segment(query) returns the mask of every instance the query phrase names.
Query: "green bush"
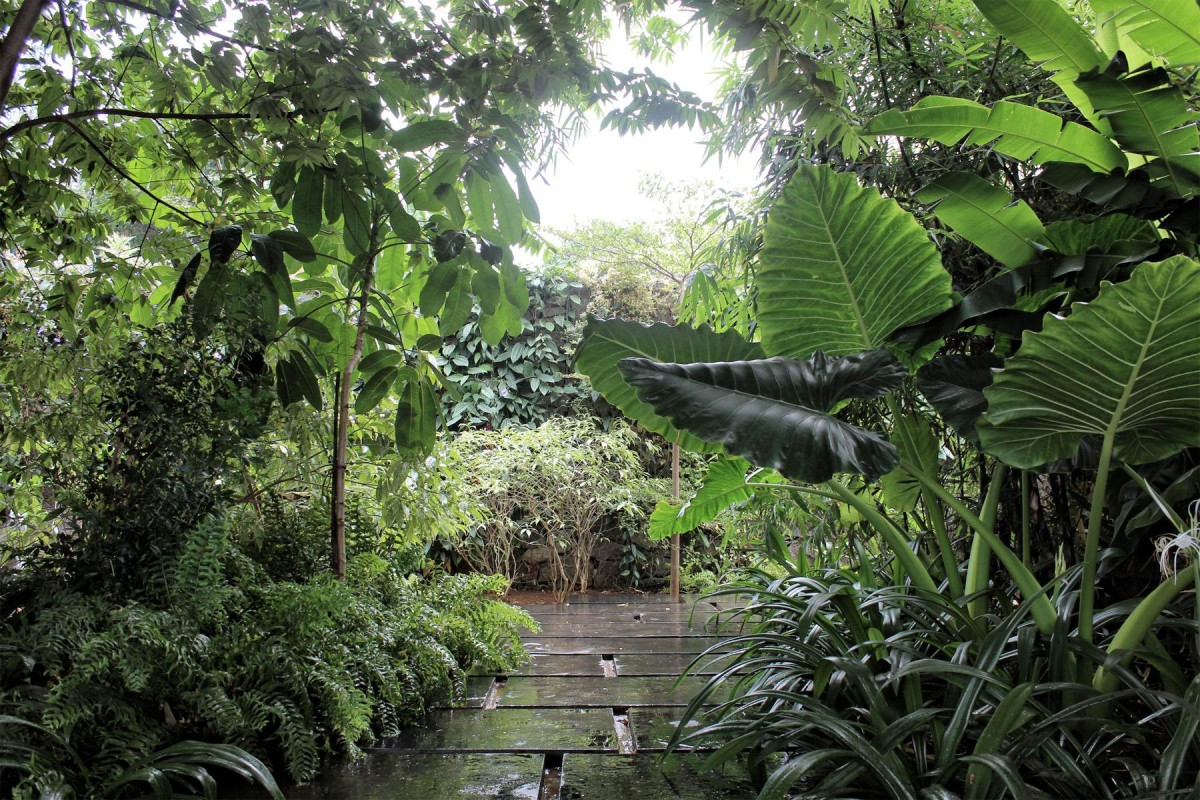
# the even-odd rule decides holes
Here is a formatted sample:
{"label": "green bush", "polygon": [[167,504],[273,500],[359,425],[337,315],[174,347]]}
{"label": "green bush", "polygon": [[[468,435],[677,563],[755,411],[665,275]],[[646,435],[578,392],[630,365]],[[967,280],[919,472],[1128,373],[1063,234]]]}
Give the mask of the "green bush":
{"label": "green bush", "polygon": [[[1051,635],[1042,634],[1029,616],[1029,600],[1018,607],[1011,596],[996,599],[1013,610],[1003,618],[972,616],[967,602],[893,583],[886,564],[877,571],[818,571],[812,575],[775,578],[759,571],[725,589],[752,599],[733,619],[745,625],[740,635],[715,648],[733,660],[690,705],[673,744],[720,744],[717,761],[744,755],[763,788],[760,798],[802,798],[1001,797],[1191,797],[1200,773],[1200,739],[1196,736],[1200,697],[1200,677],[1189,681],[1176,666],[1155,674],[1122,667],[1068,626],[1066,615],[1074,603],[1079,569],[1056,592],[1061,622]],[[1165,614],[1155,633],[1164,641],[1200,633],[1194,614],[1182,607]],[[1115,670],[1120,687],[1109,694],[1077,680],[1079,663]],[[720,706],[701,705],[726,698]]]}
{"label": "green bush", "polygon": [[554,571],[554,588],[561,593],[587,589],[590,582],[593,550],[603,536],[626,542],[626,548],[644,528],[649,512],[668,492],[666,480],[646,477],[641,449],[647,445],[627,423],[617,422],[604,431],[592,419],[555,417],[535,429],[514,428],[501,431],[474,431],[461,434],[455,442],[468,486],[487,511],[486,522],[454,544],[457,553],[474,569],[520,578],[517,550],[530,545],[545,545]]}
{"label": "green bush", "polygon": [[[354,753],[362,742],[393,734],[418,721],[429,705],[453,699],[472,663],[504,671],[522,657],[518,627],[534,625],[524,613],[487,596],[505,590],[503,579],[481,576],[441,576],[426,581],[369,552],[353,557],[345,583],[321,574],[306,583],[272,580],[263,568],[231,543],[226,524],[211,518],[191,532],[163,575],[164,602],[124,601],[76,591],[34,566],[10,577],[3,594],[5,640],[11,648],[0,689],[0,711],[38,723],[70,745],[91,768],[86,784],[75,789],[83,797],[155,750],[185,739],[228,742],[283,768],[296,781],[313,777],[324,754]],[[27,794],[60,778],[34,760],[30,773],[21,777],[15,791]]]}

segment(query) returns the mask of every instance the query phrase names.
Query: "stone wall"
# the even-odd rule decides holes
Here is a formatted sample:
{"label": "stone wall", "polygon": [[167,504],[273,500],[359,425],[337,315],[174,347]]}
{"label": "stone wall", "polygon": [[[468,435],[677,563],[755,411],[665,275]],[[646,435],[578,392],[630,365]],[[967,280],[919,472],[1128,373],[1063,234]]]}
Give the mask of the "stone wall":
{"label": "stone wall", "polygon": [[[590,560],[591,570],[589,588],[607,590],[632,588],[630,576],[621,574],[625,567],[626,545],[611,538],[600,538],[593,547]],[[514,577],[514,585],[523,588],[553,589],[555,570],[551,546],[543,542],[530,544],[515,552],[519,572]],[[636,588],[647,589],[661,588],[666,585],[669,574],[669,548],[664,542],[652,542],[642,533],[632,540],[645,559],[639,564],[641,575]],[[573,553],[562,552],[563,563],[573,563]]]}

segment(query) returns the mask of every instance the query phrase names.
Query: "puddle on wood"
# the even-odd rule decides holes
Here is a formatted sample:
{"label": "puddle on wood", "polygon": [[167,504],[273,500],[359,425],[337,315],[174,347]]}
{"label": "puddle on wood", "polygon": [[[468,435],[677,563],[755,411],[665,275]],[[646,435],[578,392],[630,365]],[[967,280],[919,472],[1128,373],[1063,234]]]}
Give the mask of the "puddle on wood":
{"label": "puddle on wood", "polygon": [[733,767],[719,772],[703,772],[698,769],[698,760],[690,757],[676,757],[662,765],[656,755],[612,756],[595,756],[580,754],[569,754],[563,758],[561,800],[611,800],[615,798],[636,798],[640,800],[737,800],[754,798],[756,794],[745,776]]}
{"label": "puddle on wood", "polygon": [[677,686],[674,676],[601,678],[533,677],[512,676],[508,681],[498,703],[500,708],[550,706],[573,707],[624,707],[654,705],[686,705],[705,684],[702,678],[687,678]]}
{"label": "puddle on wood", "polygon": [[[617,750],[610,708],[498,708],[493,710],[471,709],[432,712],[427,718],[424,727],[411,729],[398,737],[383,741],[368,750],[372,752],[410,750],[433,751],[481,751],[510,752],[596,750]],[[499,698],[502,703],[508,692],[508,688]]]}

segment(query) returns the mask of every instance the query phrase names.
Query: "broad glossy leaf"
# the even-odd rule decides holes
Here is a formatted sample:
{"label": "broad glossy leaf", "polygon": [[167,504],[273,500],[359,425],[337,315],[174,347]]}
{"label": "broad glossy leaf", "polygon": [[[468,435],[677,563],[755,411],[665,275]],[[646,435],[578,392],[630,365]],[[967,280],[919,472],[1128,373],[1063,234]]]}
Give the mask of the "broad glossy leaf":
{"label": "broad glossy leaf", "polygon": [[284,230],[277,230],[266,235],[277,244],[282,250],[293,258],[303,263],[308,263],[316,260],[316,252],[309,237],[298,231]]}
{"label": "broad glossy leaf", "polygon": [[366,381],[355,399],[354,408],[355,412],[361,414],[371,412],[386,397],[391,390],[394,381],[400,372],[396,366],[388,366],[374,371]]}
{"label": "broad glossy leaf", "polygon": [[695,328],[662,324],[647,325],[619,320],[605,320],[589,317],[577,352],[575,368],[588,377],[594,389],[631,419],[670,441],[677,441],[686,449],[697,452],[720,452],[720,446],[699,439],[679,430],[666,418],[657,414],[651,406],[643,402],[621,374],[618,364],[624,358],[641,357],[657,361],[684,363],[757,359],[765,355],[758,344],[747,342],[735,333],[716,333],[706,325]]}
{"label": "broad glossy leaf", "polygon": [[1056,114],[1033,107],[1001,100],[990,108],[968,99],[942,96],[924,97],[908,110],[892,109],[878,116],[865,129],[872,134],[927,138],[950,146],[964,140],[971,145],[988,145],[996,151],[1020,160],[1043,164],[1050,162],[1078,163],[1103,174],[1127,169],[1129,163],[1121,150],[1107,137],[1079,124],[1064,120]]}
{"label": "broad glossy leaf", "polygon": [[438,401],[431,386],[423,380],[413,367],[402,367],[396,379],[401,383],[397,401],[395,432],[396,446],[400,451],[426,454],[432,450],[436,439],[436,424],[438,412]]}
{"label": "broad glossy leaf", "polygon": [[969,241],[1005,265],[1015,267],[1031,261],[1038,254],[1033,242],[1042,236],[1043,226],[1032,209],[1022,200],[1015,201],[1006,190],[970,173],[952,172],[937,179],[919,192],[916,198],[923,203],[937,203],[933,211],[943,222]]}
{"label": "broad glossy leaf", "polygon": [[1114,25],[1144,50],[1162,58],[1171,66],[1186,66],[1200,63],[1200,7],[1188,0],[1092,0],[1092,5],[1101,24]]}
{"label": "broad glossy leaf", "polygon": [[401,365],[404,360],[402,353],[398,351],[384,348],[377,350],[365,356],[358,365],[359,371],[364,374],[369,374],[388,367]]}
{"label": "broad glossy leaf", "polygon": [[324,343],[328,343],[333,341],[333,337],[328,327],[313,317],[307,316],[299,316],[293,318],[288,324],[288,329],[297,329],[303,331],[315,340]]}
{"label": "broad glossy leaf", "polygon": [[268,236],[256,233],[251,235],[251,252],[255,260],[268,275],[272,275],[287,272],[284,257],[284,251],[278,242]]}
{"label": "broad glossy leaf", "polygon": [[243,231],[241,225],[230,225],[215,228],[210,235],[208,249],[210,261],[215,264],[221,264],[227,262],[237,250],[241,243]]}
{"label": "broad glossy leaf", "polygon": [[985,395],[990,407],[978,429],[984,449],[1016,467],[1031,468],[1073,455],[1085,435],[1112,435],[1114,457],[1132,465],[1163,459],[1187,447],[1200,445],[1200,266],[1196,261],[1178,255],[1166,261],[1139,266],[1128,281],[1104,287],[1095,302],[1075,306],[1070,317],[1049,317],[1042,332],[1027,334],[1017,355],[1012,356]]}
{"label": "broad glossy leaf", "polygon": [[879,347],[898,328],[936,314],[951,305],[951,281],[931,240],[914,218],[876,190],[860,186],[853,174],[840,174],[827,167],[800,166],[773,209],[767,223],[758,282],[759,325],[767,354],[806,358],[818,349],[830,355],[845,355]]}
{"label": "broad glossy leaf", "polygon": [[917,385],[921,392],[947,423],[964,437],[975,439],[975,423],[987,408],[987,401],[983,390],[992,384],[994,377],[993,371],[1003,365],[1002,360],[991,352],[976,356],[951,355],[935,359],[920,369],[917,375]]}
{"label": "broad glossy leaf", "polygon": [[344,218],[344,239],[347,250],[353,255],[365,255],[371,247],[371,232],[372,228],[371,207],[368,200],[349,188],[343,186],[341,191],[342,207]]}
{"label": "broad glossy leaf", "polygon": [[282,406],[286,407],[303,399],[307,399],[310,404],[319,411],[322,407],[322,397],[316,376],[304,356],[296,352],[292,352],[286,358],[279,361],[276,366],[277,391]]}
{"label": "broad glossy leaf", "polygon": [[[323,170],[309,164],[300,169],[295,193],[292,200],[292,217],[297,230],[311,238],[319,233],[322,220],[323,200],[325,185]],[[336,185],[331,182],[328,188],[330,192],[337,192]]]}
{"label": "broad glossy leaf", "polygon": [[830,411],[845,399],[879,397],[898,388],[906,372],[886,350],[874,350],[860,355],[828,358],[820,351],[807,360],[777,357],[766,360],[685,364],[656,362],[639,357],[621,360],[620,371],[642,400],[675,425],[757,465],[774,469],[787,477],[806,482],[821,483],[841,472],[857,472],[872,479],[893,469],[898,463],[896,448],[879,435],[839,420]]}

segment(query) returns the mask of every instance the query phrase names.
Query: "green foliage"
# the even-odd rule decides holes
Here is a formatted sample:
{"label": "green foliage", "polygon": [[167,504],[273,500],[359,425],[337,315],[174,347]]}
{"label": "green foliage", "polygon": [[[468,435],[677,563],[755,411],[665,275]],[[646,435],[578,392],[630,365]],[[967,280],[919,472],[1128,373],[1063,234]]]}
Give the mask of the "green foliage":
{"label": "green foliage", "polygon": [[[303,583],[272,580],[259,565],[231,543],[225,525],[211,518],[192,532],[166,574],[162,588],[168,602],[116,602],[103,596],[79,594],[33,567],[11,578],[5,592],[6,640],[21,660],[6,673],[0,702],[62,738],[90,768],[75,790],[87,795],[130,768],[139,768],[146,754],[187,738],[230,742],[282,767],[295,780],[312,778],[324,753],[355,752],[359,744],[417,722],[430,704],[449,701],[462,687],[466,671],[474,664],[503,672],[523,656],[517,628],[533,624],[522,612],[487,597],[505,590],[504,580],[482,576],[441,576],[428,581],[404,573],[386,560],[367,552],[353,557],[345,583],[322,575]],[[33,762],[25,785],[40,786],[54,777],[53,765]]]}
{"label": "green foliage", "polygon": [[[710,760],[721,762],[742,754],[764,782],[760,797],[1081,797],[1183,796],[1200,768],[1200,745],[1192,735],[1197,681],[1173,680],[1165,691],[1131,669],[1120,671],[1120,690],[1106,696],[1074,679],[1073,662],[1103,663],[1105,656],[1062,623],[1049,634],[1038,633],[1028,615],[1029,603],[1002,618],[972,616],[960,601],[895,585],[883,569],[877,575],[865,567],[855,572],[830,571],[776,578],[758,571],[724,591],[754,598],[727,623],[746,627],[716,651],[732,659],[691,704],[671,746],[722,744]],[[1158,628],[1165,637],[1178,625],[1195,632],[1195,621],[1173,616]],[[1165,752],[1170,763],[1154,769]]]}
{"label": "green foliage", "polygon": [[582,285],[559,276],[547,275],[530,277],[531,302],[519,334],[508,336],[496,344],[489,344],[483,336],[478,320],[474,317],[443,343],[437,354],[437,363],[452,388],[443,395],[442,404],[446,425],[450,428],[503,428],[514,425],[537,426],[564,409],[583,394],[581,387],[570,378],[569,351],[579,325],[579,313],[584,301]]}
{"label": "green foliage", "polygon": [[82,392],[67,386],[51,386],[34,414],[24,418],[22,427],[32,435],[46,418],[71,413],[76,423],[69,436],[39,442],[39,453],[26,461],[26,469],[36,469],[65,513],[59,522],[61,533],[46,544],[50,554],[79,580],[134,591],[162,560],[175,554],[185,534],[228,498],[222,479],[265,425],[272,401],[262,370],[261,343],[232,323],[221,327],[218,337],[196,337],[185,320],[148,330],[133,328],[124,342],[88,342],[95,370]]}
{"label": "green foliage", "polygon": [[554,590],[564,595],[574,588],[585,591],[591,578],[593,549],[610,526],[630,533],[642,530],[650,509],[667,494],[666,481],[646,478],[639,451],[639,437],[626,423],[618,422],[602,431],[591,418],[555,418],[534,429],[512,428],[498,432],[476,431],[460,434],[455,444],[461,455],[464,480],[487,511],[483,525],[453,544],[469,565],[478,570],[522,578],[515,554],[520,544],[542,546],[552,567]]}

